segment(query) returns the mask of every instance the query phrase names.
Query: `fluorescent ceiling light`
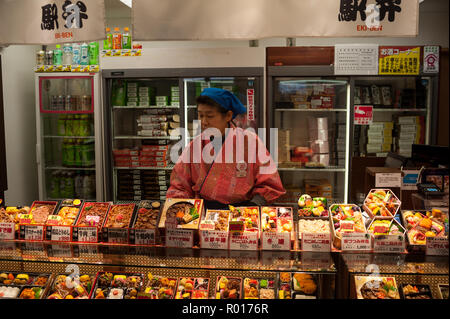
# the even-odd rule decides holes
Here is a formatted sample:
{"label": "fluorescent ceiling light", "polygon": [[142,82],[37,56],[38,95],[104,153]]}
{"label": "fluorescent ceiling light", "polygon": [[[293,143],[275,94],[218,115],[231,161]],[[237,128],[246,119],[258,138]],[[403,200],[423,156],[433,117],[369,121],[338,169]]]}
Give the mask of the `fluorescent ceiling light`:
{"label": "fluorescent ceiling light", "polygon": [[132,6],[132,0],[120,0],[121,2],[131,8]]}

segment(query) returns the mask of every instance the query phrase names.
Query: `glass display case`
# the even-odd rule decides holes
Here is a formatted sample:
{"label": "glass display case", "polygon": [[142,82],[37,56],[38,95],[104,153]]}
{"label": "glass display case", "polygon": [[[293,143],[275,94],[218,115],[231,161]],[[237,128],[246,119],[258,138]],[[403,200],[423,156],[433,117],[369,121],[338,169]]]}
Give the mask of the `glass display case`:
{"label": "glass display case", "polygon": [[437,77],[433,75],[421,75],[419,76],[359,76],[353,77],[353,105],[369,105],[373,107],[373,122],[368,125],[354,125],[353,130],[353,156],[369,156],[386,157],[389,151],[406,157],[411,157],[411,144],[432,144],[436,140],[435,131],[435,120],[433,112],[433,105],[437,105],[437,82]]}
{"label": "glass display case", "polygon": [[308,76],[308,72],[300,68],[275,71],[274,67],[269,69],[269,83],[268,114],[270,127],[278,128],[278,168],[283,184],[287,191],[286,196],[279,199],[280,203],[295,204],[301,194],[306,193],[312,196],[327,198],[330,203],[347,201],[348,177],[348,165],[350,118],[350,81],[346,78],[323,76]]}
{"label": "glass display case", "polygon": [[50,199],[79,198],[94,200],[101,200],[103,196],[101,142],[101,115],[98,74],[81,75],[74,73],[62,75],[49,73],[50,74],[36,74],[36,111],[37,143],[36,147],[39,183],[39,199],[44,200]]}

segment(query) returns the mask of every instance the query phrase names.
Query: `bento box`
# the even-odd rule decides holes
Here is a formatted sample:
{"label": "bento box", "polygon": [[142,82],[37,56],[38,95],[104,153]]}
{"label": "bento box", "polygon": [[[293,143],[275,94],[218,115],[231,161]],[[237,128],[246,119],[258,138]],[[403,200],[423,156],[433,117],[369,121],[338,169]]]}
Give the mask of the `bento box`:
{"label": "bento box", "polygon": [[139,273],[117,272],[98,272],[95,279],[94,286],[91,292],[90,299],[137,299],[138,295],[143,290],[144,274]]}
{"label": "bento box", "polygon": [[0,272],[0,298],[11,299],[41,299],[45,294],[52,279],[52,274],[31,273],[5,272]]}
{"label": "bento box", "polygon": [[130,229],[134,220],[134,216],[135,212],[136,204],[132,203],[127,204],[119,204],[111,205],[102,230],[103,238],[104,242],[125,244],[129,243],[129,235]]}
{"label": "bento box", "polygon": [[202,199],[186,199],[168,198],[165,202],[159,223],[158,227],[163,229],[166,228],[166,219],[174,219],[176,223],[176,228],[194,230],[198,230],[200,222],[201,217],[203,213],[204,207],[204,203]]}
{"label": "bento box", "polygon": [[351,204],[334,204],[330,206],[330,210],[331,218],[330,217],[332,235],[333,239],[333,244],[336,249],[341,249],[342,239],[342,233],[367,233],[365,225],[362,214],[360,209],[357,205]]}
{"label": "bento box", "polygon": [[149,272],[148,277],[148,282],[143,295],[142,294],[142,298],[149,299],[174,299],[176,293],[177,283],[178,279],[173,277],[168,277],[150,274]]}
{"label": "bento box", "polygon": [[291,250],[294,246],[295,239],[295,234],[292,207],[261,207],[261,246],[263,250]]}
{"label": "bento box", "polygon": [[34,201],[28,214],[19,214],[17,217],[19,221],[19,238],[24,239],[30,241],[40,241],[44,240],[45,236],[45,227],[48,217],[54,214],[58,206],[58,201]]}
{"label": "bento box", "polygon": [[400,299],[400,297],[395,278],[393,277],[367,276],[355,276],[355,286],[357,299]]}
{"label": "bento box", "polygon": [[243,283],[243,299],[275,299],[275,279],[255,278],[244,278]]}
{"label": "bento box", "polygon": [[433,299],[430,287],[429,285],[421,284],[401,284],[400,287],[400,295],[401,299]]}
{"label": "bento box", "polygon": [[215,299],[242,299],[242,278],[225,276],[217,277],[215,293]]}
{"label": "bento box", "polygon": [[430,211],[403,211],[401,212],[403,223],[407,230],[408,246],[408,250],[412,252],[423,253],[426,251],[426,241],[427,237],[445,237],[445,225],[441,222],[442,218],[436,211],[434,217]]}
{"label": "bento box", "polygon": [[389,189],[371,189],[365,199],[363,206],[364,211],[366,211],[371,218],[393,218],[397,213],[401,206],[401,202],[393,192]]}
{"label": "bento box", "polygon": [[309,194],[305,194],[300,196],[298,203],[299,208],[298,211],[298,218],[319,218],[328,219],[329,213],[327,203],[327,199],[324,197],[316,197],[312,198]]}
{"label": "bento box", "polygon": [[230,213],[231,214],[229,222],[229,250],[258,250],[259,246],[260,232],[260,220],[259,207],[254,206],[250,207],[236,207],[229,205]]}
{"label": "bento box", "polygon": [[[110,202],[90,202],[86,201],[83,205],[77,221],[74,228],[73,233],[73,241],[78,242],[98,242],[102,237],[102,228],[105,222],[111,206],[113,204]],[[83,235],[89,230],[89,235]]]}
{"label": "bento box", "polygon": [[175,299],[208,299],[209,294],[210,278],[182,277],[178,278],[178,283],[176,291]]}
{"label": "bento box", "polygon": [[95,278],[94,276],[90,275],[81,275],[61,274],[57,274],[51,284],[45,296],[45,299],[89,299],[89,295],[91,294]]}
{"label": "bento box", "polygon": [[231,210],[211,210],[207,209],[205,213],[200,224],[199,230],[200,242],[200,248],[217,249],[229,249],[229,223],[231,216]]}
{"label": "bento box", "polygon": [[280,274],[279,272],[277,279],[278,279],[277,290],[277,299],[293,299],[292,278],[292,274],[289,272],[281,272]]}
{"label": "bento box", "polygon": [[158,224],[161,213],[161,204],[157,201],[144,200],[139,203],[136,211],[134,220],[132,224],[132,228],[130,230],[130,243],[139,245],[141,244],[145,245],[158,243],[159,237]]}

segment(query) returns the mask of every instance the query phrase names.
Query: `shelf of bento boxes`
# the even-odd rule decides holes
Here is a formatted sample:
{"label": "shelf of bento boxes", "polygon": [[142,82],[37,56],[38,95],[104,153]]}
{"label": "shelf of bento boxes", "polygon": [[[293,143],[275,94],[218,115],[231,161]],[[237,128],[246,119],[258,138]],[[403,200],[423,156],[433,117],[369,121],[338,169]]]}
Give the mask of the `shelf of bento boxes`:
{"label": "shelf of bento boxes", "polygon": [[135,56],[141,56],[142,54],[142,49],[112,49],[108,50],[101,50],[100,53],[101,53],[101,57],[116,57]]}
{"label": "shelf of bento boxes", "polygon": [[99,72],[99,65],[37,65],[35,68],[35,72],[72,72],[82,72],[86,73]]}

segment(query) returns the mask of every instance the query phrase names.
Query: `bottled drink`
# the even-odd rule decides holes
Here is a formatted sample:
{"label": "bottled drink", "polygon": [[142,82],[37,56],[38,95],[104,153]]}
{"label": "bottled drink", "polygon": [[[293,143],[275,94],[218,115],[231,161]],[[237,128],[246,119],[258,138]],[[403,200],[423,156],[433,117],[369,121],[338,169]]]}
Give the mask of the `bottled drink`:
{"label": "bottled drink", "polygon": [[50,186],[50,197],[56,199],[60,198],[60,175],[59,171],[55,171],[51,173]]}
{"label": "bottled drink", "polygon": [[80,115],[76,114],[77,115],[73,115],[72,126],[72,130],[73,136],[80,136]]}
{"label": "bottled drink", "polygon": [[67,143],[67,166],[72,167],[76,166],[75,165],[75,144],[73,139],[69,139]]}
{"label": "bottled drink", "polygon": [[72,115],[67,115],[65,125],[65,135],[68,136],[74,136],[73,128],[74,116]]}
{"label": "bottled drink", "polygon": [[90,167],[94,166],[95,162],[95,143],[94,141],[84,140],[84,141],[81,146],[81,154],[82,162],[84,167]]}
{"label": "bottled drink", "polygon": [[99,43],[96,41],[94,41],[89,43],[89,64],[92,65],[98,65],[99,63]]}
{"label": "bottled drink", "polygon": [[63,65],[70,65],[72,64],[73,52],[72,46],[70,43],[66,43],[63,47]]}
{"label": "bottled drink", "polygon": [[82,43],[81,46],[81,50],[80,65],[88,65],[89,63],[89,47],[87,43]]}
{"label": "bottled drink", "polygon": [[56,65],[62,65],[62,57],[63,53],[59,44],[57,44],[56,47],[55,51],[54,49],[53,60],[53,64]]}
{"label": "bottled drink", "polygon": [[83,194],[82,198],[86,200],[91,198],[90,189],[90,181],[89,176],[88,174],[84,174],[83,177]]}
{"label": "bottled drink", "polygon": [[80,114],[79,125],[79,136],[90,136],[90,125],[89,116],[85,114],[81,115]]}
{"label": "bottled drink", "polygon": [[67,161],[68,154],[68,150],[67,145],[68,147],[68,141],[67,139],[63,139],[62,145],[61,156],[61,162],[62,166],[67,167],[68,165],[68,159]]}
{"label": "bottled drink", "polygon": [[43,50],[39,50],[36,54],[36,64],[39,65],[44,65],[45,63],[45,52]]}
{"label": "bottled drink", "polygon": [[78,139],[79,140],[74,140],[73,149],[74,147],[74,166],[77,167],[83,167],[82,152],[81,153],[82,142],[83,144],[82,140]]}
{"label": "bottled drink", "polygon": [[46,51],[45,54],[45,65],[53,65],[53,56],[54,54],[52,50],[48,51]]}
{"label": "bottled drink", "polygon": [[59,179],[59,194],[60,198],[68,198],[66,195],[66,177],[67,173],[65,172],[61,172],[61,174],[59,174],[60,178]]}
{"label": "bottled drink", "polygon": [[122,48],[125,49],[131,49],[131,36],[129,32],[129,28],[127,27],[125,27],[124,30],[125,31],[122,36]]}
{"label": "bottled drink", "polygon": [[57,132],[58,136],[65,136],[65,125],[66,117],[65,115],[61,115],[58,117],[57,126]]}
{"label": "bottled drink", "polygon": [[79,44],[78,43],[74,43],[72,46],[72,65],[79,65],[81,61],[81,48]]}
{"label": "bottled drink", "polygon": [[83,175],[82,171],[77,171],[77,172],[74,178],[75,190],[75,198],[83,198]]}
{"label": "bottled drink", "polygon": [[112,49],[112,42],[113,36],[109,27],[107,27],[106,30],[106,38],[103,42],[103,48],[104,50],[108,50]]}
{"label": "bottled drink", "polygon": [[122,34],[120,32],[118,27],[116,27],[115,29],[114,27],[113,40],[113,45],[112,49],[121,49],[122,47]]}
{"label": "bottled drink", "polygon": [[88,174],[89,184],[89,189],[88,187],[89,197],[91,199],[95,199],[96,195],[96,184],[95,173],[90,173]]}

